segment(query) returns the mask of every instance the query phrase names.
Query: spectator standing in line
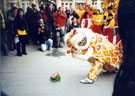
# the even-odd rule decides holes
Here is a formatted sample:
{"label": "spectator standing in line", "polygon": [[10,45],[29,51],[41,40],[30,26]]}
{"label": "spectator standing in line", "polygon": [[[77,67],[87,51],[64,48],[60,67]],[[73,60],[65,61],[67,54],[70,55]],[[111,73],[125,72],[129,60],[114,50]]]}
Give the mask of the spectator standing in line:
{"label": "spectator standing in line", "polygon": [[96,33],[101,34],[101,30],[102,20],[102,16],[100,14],[100,10],[97,10],[95,15],[94,15],[92,19],[93,23],[92,27],[92,31]]}
{"label": "spectator standing in line", "polygon": [[8,12],[7,10],[7,17],[11,14],[13,13],[13,8],[16,7],[15,3],[11,3],[11,8]]}
{"label": "spectator standing in line", "polygon": [[65,28],[67,16],[66,14],[63,10],[62,7],[59,7],[58,11],[54,13],[54,17],[56,21],[55,20],[56,25],[59,24],[64,32]]}
{"label": "spectator standing in line", "polygon": [[108,13],[106,8],[104,8],[103,11],[102,15],[104,20],[106,20],[108,16]]}
{"label": "spectator standing in line", "polygon": [[109,16],[110,12],[113,16],[114,19],[115,15],[115,14],[112,10],[112,6],[110,6],[109,8],[108,6],[107,13],[107,21],[109,18],[108,14]]}
{"label": "spectator standing in line", "polygon": [[102,35],[103,33],[104,29],[103,31],[104,25],[104,24],[107,20],[108,15],[107,17],[108,13],[106,8],[103,8],[103,11],[101,15],[102,15],[102,27],[101,25]]}
{"label": "spectator standing in line", "polygon": [[22,56],[22,54],[25,55],[27,55],[26,50],[25,46],[26,47],[27,33],[27,22],[25,18],[23,9],[19,8],[21,9],[18,9],[18,12],[16,18],[15,16],[14,24],[16,32],[16,38],[17,36],[19,40],[15,42],[17,43],[17,56]]}
{"label": "spectator standing in line", "polygon": [[5,21],[4,16],[1,9],[0,10],[0,32],[1,36],[0,43],[0,51],[4,54],[2,55],[7,56],[9,52],[8,49],[6,37],[5,30],[6,26],[5,25]]}
{"label": "spectator standing in line", "polygon": [[81,18],[85,11],[83,8],[82,4],[79,4],[79,9],[76,10],[76,12],[79,16],[78,22],[80,25],[81,21]]}
{"label": "spectator standing in line", "polygon": [[40,13],[39,13],[35,4],[32,4],[32,12],[30,17],[31,25],[31,29],[32,33],[31,31],[32,35],[33,43],[36,44],[37,44],[38,35],[37,37],[38,33],[38,22],[41,17]]}
{"label": "spectator standing in line", "polygon": [[92,20],[93,19],[89,18],[89,16],[88,12],[85,12],[84,17],[82,20],[81,24],[81,28],[86,28],[90,29],[92,24]]}
{"label": "spectator standing in line", "polygon": [[32,32],[33,28],[32,30],[33,25],[32,27],[32,22],[33,22],[31,18],[32,14],[32,7],[30,6],[28,6],[27,11],[25,15],[26,21],[27,19],[28,32],[27,31],[28,35],[28,41],[32,40],[32,36],[33,36]]}
{"label": "spectator standing in line", "polygon": [[44,4],[42,4],[40,8],[40,13],[43,19],[45,25],[46,23],[47,25],[47,16],[46,5]]}
{"label": "spectator standing in line", "polygon": [[77,19],[79,19],[79,16],[74,9],[71,9],[71,12],[67,21],[67,24],[65,25],[69,25],[72,24],[72,18],[75,17]]}
{"label": "spectator standing in line", "polygon": [[84,20],[84,17],[87,13],[89,15],[89,19],[91,19],[93,17],[93,13],[91,9],[90,11],[90,5],[86,5],[84,14],[79,18],[81,18],[80,21],[81,23],[83,18]]}
{"label": "spectator standing in line", "polygon": [[39,9],[41,9],[41,6],[45,3],[42,1],[39,2],[40,6],[39,4]]}
{"label": "spectator standing in line", "polygon": [[48,6],[47,13],[47,31],[48,35],[47,38],[52,38],[52,34],[54,27],[54,17],[53,16],[54,12],[53,8],[53,4],[51,4]]}
{"label": "spectator standing in line", "polygon": [[12,9],[12,13],[11,11],[7,18],[8,20],[8,33],[9,41],[8,39],[9,43],[8,46],[9,44],[9,50],[14,51],[15,47],[15,40],[14,42],[15,38],[15,34],[14,25],[14,20],[17,14],[17,9],[18,8],[14,7]]}
{"label": "spectator standing in line", "polygon": [[107,36],[109,41],[113,44],[114,31],[115,21],[113,18],[113,14],[110,13],[108,16],[109,19],[107,21],[105,25],[104,23],[105,26],[104,27],[105,31],[104,29],[105,32],[103,32],[103,35]]}
{"label": "spectator standing in line", "polygon": [[70,17],[71,16],[72,16],[76,18],[77,19],[79,19],[79,16],[74,9],[71,9]]}
{"label": "spectator standing in line", "polygon": [[47,10],[51,3],[53,7],[54,8],[52,8],[54,13],[55,12],[57,11],[57,7],[56,3],[52,0],[48,0],[47,5]]}
{"label": "spectator standing in line", "polygon": [[[73,10],[75,9],[71,9],[71,12],[68,19],[66,23],[66,32],[69,32],[70,27],[69,29],[70,25],[72,25],[72,20],[75,16],[76,19],[79,19],[79,15]],[[78,24],[79,24],[79,23],[78,22]]]}
{"label": "spectator standing in line", "polygon": [[66,15],[67,13],[67,20],[69,18],[70,14],[70,10],[66,5],[65,10]]}
{"label": "spectator standing in line", "polygon": [[73,29],[75,28],[79,28],[79,24],[76,18],[74,16],[72,19],[72,22],[69,26],[69,28],[67,32],[69,32]]}

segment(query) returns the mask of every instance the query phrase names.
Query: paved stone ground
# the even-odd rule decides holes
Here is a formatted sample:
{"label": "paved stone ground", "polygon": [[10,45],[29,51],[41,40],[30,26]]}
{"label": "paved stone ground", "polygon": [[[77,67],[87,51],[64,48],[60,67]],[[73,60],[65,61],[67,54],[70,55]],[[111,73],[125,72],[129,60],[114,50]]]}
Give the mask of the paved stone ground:
{"label": "paved stone ground", "polygon": [[[111,96],[113,89],[113,85],[114,79],[116,74],[112,74],[102,73],[98,76],[98,80],[93,84],[81,84],[79,81],[84,78],[87,74],[90,68],[90,67],[89,63],[81,61],[77,59],[74,59],[70,56],[65,54],[67,48],[61,48],[52,50],[54,51],[42,52],[38,50],[38,46],[30,45],[28,46],[27,47],[28,55],[20,57],[15,56],[17,52],[10,52],[10,56],[2,56],[1,61],[2,59],[1,70],[1,89],[3,93],[7,94],[7,96]],[[55,83],[51,82],[49,78],[52,73],[53,73],[58,71],[61,75],[62,79],[60,82]]]}

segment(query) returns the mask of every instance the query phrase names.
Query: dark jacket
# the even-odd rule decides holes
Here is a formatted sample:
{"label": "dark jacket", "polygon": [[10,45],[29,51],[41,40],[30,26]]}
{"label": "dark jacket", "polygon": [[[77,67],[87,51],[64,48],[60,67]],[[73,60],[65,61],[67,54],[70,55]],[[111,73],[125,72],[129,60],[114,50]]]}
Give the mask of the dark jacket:
{"label": "dark jacket", "polygon": [[65,13],[67,14],[67,18],[69,18],[70,12],[70,10],[66,10]]}
{"label": "dark jacket", "polygon": [[79,25],[77,21],[77,24],[72,23],[72,25],[71,23],[68,29],[67,32],[69,32],[74,28],[79,28]]}
{"label": "dark jacket", "polygon": [[41,14],[37,11],[33,12],[32,10],[31,14],[30,19],[31,22],[32,20],[31,25],[36,26],[38,26],[38,22],[40,18],[41,20]]}
{"label": "dark jacket", "polygon": [[120,0],[118,11],[118,16],[119,32],[122,41],[123,53],[123,60],[119,70],[116,77],[114,84],[114,88],[113,95],[111,96],[135,96],[135,0]]}
{"label": "dark jacket", "polygon": [[47,9],[47,23],[49,24],[53,24],[54,23],[54,19],[53,14],[54,13],[52,9],[52,11],[49,9]]}
{"label": "dark jacket", "polygon": [[77,19],[79,19],[80,18],[78,14],[74,11],[71,15]]}
{"label": "dark jacket", "polygon": [[26,20],[24,16],[21,18],[20,16],[16,16],[15,20],[14,21],[14,29],[17,35],[17,30],[23,30],[21,31],[26,30],[27,33],[27,24]]}

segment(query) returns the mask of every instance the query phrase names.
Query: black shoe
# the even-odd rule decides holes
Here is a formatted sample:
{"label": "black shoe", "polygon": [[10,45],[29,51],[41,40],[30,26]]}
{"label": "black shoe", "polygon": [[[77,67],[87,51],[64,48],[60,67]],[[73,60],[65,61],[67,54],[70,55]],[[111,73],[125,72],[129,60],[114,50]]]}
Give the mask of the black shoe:
{"label": "black shoe", "polygon": [[26,53],[21,53],[24,55],[29,55]]}
{"label": "black shoe", "polygon": [[17,56],[22,56],[22,54],[17,54]]}
{"label": "black shoe", "polygon": [[8,53],[4,53],[3,55],[6,56],[8,56]]}
{"label": "black shoe", "polygon": [[14,51],[14,48],[10,48],[9,50],[12,51]]}

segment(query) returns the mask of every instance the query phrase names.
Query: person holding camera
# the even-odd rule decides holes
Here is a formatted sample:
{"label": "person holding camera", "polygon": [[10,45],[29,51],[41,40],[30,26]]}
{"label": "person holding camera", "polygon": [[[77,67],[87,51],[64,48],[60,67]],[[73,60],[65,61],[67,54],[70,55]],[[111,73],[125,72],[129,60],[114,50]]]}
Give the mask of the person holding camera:
{"label": "person holding camera", "polygon": [[63,9],[61,8],[63,7],[59,7],[58,12],[57,10],[54,14],[55,22],[56,25],[59,24],[64,32],[65,28],[67,16]]}

